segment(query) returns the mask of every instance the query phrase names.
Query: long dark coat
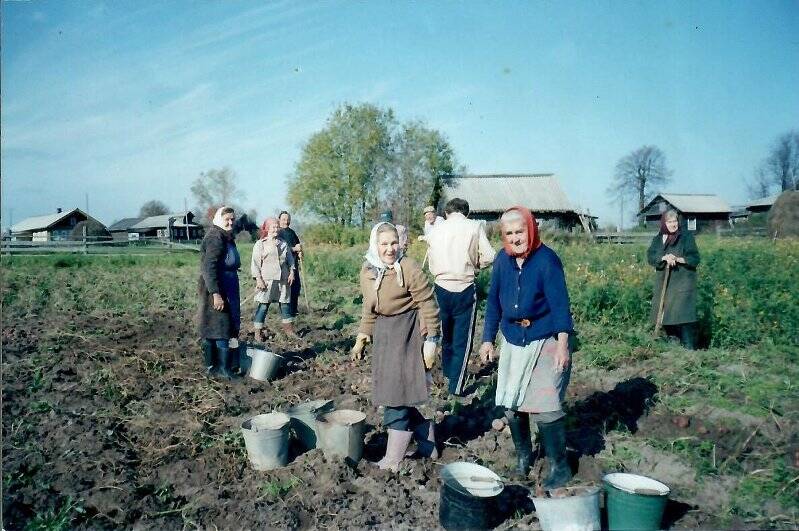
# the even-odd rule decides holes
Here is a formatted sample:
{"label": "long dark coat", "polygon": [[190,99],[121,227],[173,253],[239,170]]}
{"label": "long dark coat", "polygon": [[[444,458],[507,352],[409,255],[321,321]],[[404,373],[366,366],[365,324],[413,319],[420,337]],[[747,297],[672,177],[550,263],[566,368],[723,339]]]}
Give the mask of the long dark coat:
{"label": "long dark coat", "polygon": [[[237,271],[240,267],[240,258],[232,234],[213,225],[208,229],[201,245],[201,254],[200,273],[197,286],[199,303],[198,316],[199,333],[201,338],[212,339],[226,339],[238,336],[240,328],[240,296]],[[213,293],[219,293],[225,301],[225,309],[219,312],[213,308]]]}
{"label": "long dark coat", "polygon": [[656,270],[654,282],[651,316],[652,321],[656,322],[663,282],[666,272],[666,262],[662,260],[663,255],[671,253],[677,257],[683,257],[686,263],[677,265],[671,269],[665,295],[663,325],[676,325],[697,322],[696,303],[696,269],[700,262],[700,256],[693,235],[681,228],[679,237],[673,245],[664,245],[662,234],[657,234],[653,239],[648,249],[647,256],[648,261]]}

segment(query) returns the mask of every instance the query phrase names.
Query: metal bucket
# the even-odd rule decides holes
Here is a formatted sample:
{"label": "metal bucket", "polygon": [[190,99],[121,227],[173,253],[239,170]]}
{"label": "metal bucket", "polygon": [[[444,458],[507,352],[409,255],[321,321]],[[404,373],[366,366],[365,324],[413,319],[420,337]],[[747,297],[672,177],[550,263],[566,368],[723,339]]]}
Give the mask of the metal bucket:
{"label": "metal bucket", "polygon": [[592,531],[601,529],[600,512],[599,487],[568,487],[563,489],[569,493],[564,496],[550,498],[538,497],[532,497],[538,519],[543,531],[567,530],[572,531]]}
{"label": "metal bucket", "polygon": [[260,381],[267,381],[274,377],[276,373],[283,361],[283,357],[279,355],[262,349],[251,347],[247,347],[246,354],[252,359],[247,376]]}
{"label": "metal bucket", "polygon": [[290,417],[283,413],[275,412],[256,416],[244,421],[241,426],[250,463],[255,470],[269,470],[285,466],[288,460],[288,450]]}
{"label": "metal bucket", "polygon": [[317,417],[322,414],[332,411],[334,407],[333,400],[320,399],[299,404],[288,409],[286,412],[291,418],[291,426],[298,440],[307,451],[316,448],[318,444],[319,437],[317,425]]}
{"label": "metal bucket", "polygon": [[329,412],[317,417],[317,432],[320,437],[324,454],[329,458],[343,458],[352,464],[357,464],[362,457],[363,447],[363,440],[366,415],[359,411],[345,409]]}
{"label": "metal bucket", "polygon": [[629,529],[644,530],[654,530],[661,529],[661,525],[670,490],[668,486],[654,479],[639,475],[623,473],[612,473],[603,477],[607,497],[606,506],[608,517],[608,529],[613,530],[625,530]]}
{"label": "metal bucket", "polygon": [[501,478],[489,469],[474,463],[456,462],[447,465],[441,469],[441,496],[438,508],[438,519],[444,529],[491,529],[497,526],[502,519],[498,504],[499,496],[505,488]]}

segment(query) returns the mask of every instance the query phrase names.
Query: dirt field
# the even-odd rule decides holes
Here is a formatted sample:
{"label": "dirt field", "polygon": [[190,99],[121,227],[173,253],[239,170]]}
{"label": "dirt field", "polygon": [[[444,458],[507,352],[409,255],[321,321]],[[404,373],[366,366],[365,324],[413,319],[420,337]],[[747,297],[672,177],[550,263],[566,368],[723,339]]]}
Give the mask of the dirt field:
{"label": "dirt field", "polygon": [[[490,421],[502,415],[493,405],[492,367],[481,367],[475,358],[470,366],[472,398],[462,403],[444,398],[442,381],[437,381],[427,415],[435,416],[442,454],[439,460],[407,460],[399,475],[379,470],[369,464],[383,456],[386,436],[380,425],[380,412],[371,406],[369,362],[355,365],[349,359],[357,294],[353,289],[328,300],[320,288],[311,314],[300,319],[301,340],[289,340],[275,332],[267,345],[291,360],[275,381],[265,384],[246,378],[229,383],[203,376],[192,320],[194,307],[175,304],[191,295],[165,296],[135,310],[74,309],[70,312],[25,310],[6,312],[3,319],[3,513],[5,529],[138,527],[143,529],[218,528],[356,528],[364,527],[437,528],[441,465],[463,459],[481,463],[510,479],[515,457],[509,432],[492,430]],[[626,470],[654,476],[673,488],[666,524],[681,528],[752,528],[797,526],[796,506],[787,506],[778,499],[754,496],[760,512],[750,517],[732,508],[743,477],[761,474],[745,464],[751,456],[778,454],[787,472],[783,495],[795,492],[798,454],[796,415],[776,408],[770,416],[758,416],[695,401],[678,406],[661,398],[690,392],[683,376],[665,390],[667,379],[651,377],[664,370],[664,362],[685,351],[660,341],[659,349],[610,369],[584,363],[576,352],[574,375],[568,396],[568,445],[578,484],[598,483],[605,472]],[[239,425],[247,417],[318,398],[334,399],[337,407],[364,410],[368,423],[364,458],[356,468],[327,460],[319,450],[293,455],[289,466],[273,472],[255,472],[248,465]],[[504,528],[538,529],[529,493],[535,489],[535,475],[525,482],[511,480],[503,496]],[[65,290],[78,285],[81,276],[96,277],[81,269],[64,273]],[[193,278],[195,264],[178,265],[183,277]],[[278,328],[274,308],[269,316],[273,333]]]}

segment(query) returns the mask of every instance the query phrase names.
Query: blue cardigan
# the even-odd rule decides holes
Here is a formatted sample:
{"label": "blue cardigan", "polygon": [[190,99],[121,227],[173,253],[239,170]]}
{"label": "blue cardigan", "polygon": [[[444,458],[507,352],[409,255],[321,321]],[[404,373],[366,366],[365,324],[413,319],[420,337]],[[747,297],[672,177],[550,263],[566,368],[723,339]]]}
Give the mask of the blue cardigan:
{"label": "blue cardigan", "polygon": [[[535,340],[553,336],[560,332],[573,333],[573,326],[568,295],[562,263],[556,253],[548,247],[542,244],[532,255],[527,258],[520,269],[517,264],[516,259],[511,257],[503,250],[498,253],[493,265],[492,277],[487,300],[483,342],[493,342],[499,328],[507,341],[513,345],[524,346]],[[532,320],[534,324],[526,328],[512,321],[526,318]]]}

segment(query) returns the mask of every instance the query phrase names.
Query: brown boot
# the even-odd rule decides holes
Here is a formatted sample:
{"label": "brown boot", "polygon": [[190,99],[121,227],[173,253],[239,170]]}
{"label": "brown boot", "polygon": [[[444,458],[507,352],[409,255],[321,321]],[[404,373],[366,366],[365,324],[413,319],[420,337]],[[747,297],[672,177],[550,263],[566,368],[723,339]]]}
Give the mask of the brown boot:
{"label": "brown boot", "polygon": [[289,322],[284,322],[280,325],[285,335],[291,338],[299,338],[293,326],[293,323]]}

